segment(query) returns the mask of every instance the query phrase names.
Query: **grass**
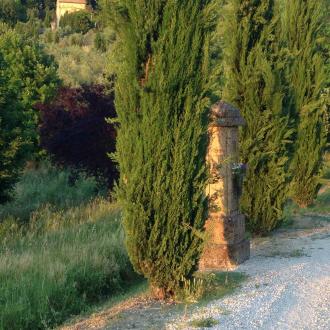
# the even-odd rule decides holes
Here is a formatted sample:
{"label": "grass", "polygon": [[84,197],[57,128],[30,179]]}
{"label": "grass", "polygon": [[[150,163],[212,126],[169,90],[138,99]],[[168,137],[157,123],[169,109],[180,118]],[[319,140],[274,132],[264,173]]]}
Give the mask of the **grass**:
{"label": "grass", "polygon": [[192,281],[185,281],[183,288],[178,294],[177,299],[179,302],[188,303],[198,303],[199,305],[203,305],[213,300],[219,299],[236,291],[248,277],[246,274],[239,272],[219,272],[215,273],[197,273]]}
{"label": "grass", "polygon": [[77,174],[67,169],[58,169],[52,166],[47,162],[42,162],[37,168],[26,170],[20,180],[15,187],[12,201],[0,206],[0,223],[9,217],[13,217],[21,223],[25,223],[29,221],[32,213],[36,211],[41,207],[46,205],[50,205],[54,208],[62,210],[88,202],[98,195],[102,194],[104,189],[100,188],[96,180],[92,177],[88,177],[82,174]]}
{"label": "grass", "polygon": [[309,211],[309,210],[313,212],[323,214],[330,213],[330,187],[328,187],[323,193],[319,195],[314,205],[312,206],[308,209],[305,211]]}
{"label": "grass", "polygon": [[190,322],[190,326],[194,327],[195,328],[210,328],[219,324],[219,321],[218,321],[211,317],[206,317],[208,318],[202,318],[194,320]]}
{"label": "grass", "polygon": [[127,287],[122,291],[110,297],[104,302],[103,301],[98,304],[93,304],[84,312],[67,320],[64,324],[64,328],[73,326],[78,323],[86,321],[86,320],[91,321],[91,319],[95,317],[98,321],[100,316],[107,312],[111,315],[111,319],[120,318],[121,316],[121,312],[125,310],[128,303],[134,299],[145,296],[148,289],[148,284],[146,280],[141,279],[135,283]]}
{"label": "grass", "polygon": [[308,256],[303,249],[296,249],[288,252],[286,251],[273,250],[270,254],[264,255],[262,256],[269,258],[277,258],[275,257],[284,258],[299,258]]}
{"label": "grass", "polygon": [[[322,223],[329,222],[330,220],[330,188],[326,188],[324,192],[319,195],[317,199],[313,205],[307,208],[300,208],[291,202],[286,206],[285,210],[285,214],[284,221],[281,227],[284,229],[301,228],[311,228],[311,225],[316,226],[322,226]],[[305,224],[307,219],[311,219]]]}
{"label": "grass", "polygon": [[[148,293],[147,285],[146,281],[142,282],[140,286],[134,286],[139,289],[134,291],[137,293],[133,299],[129,299],[123,302],[122,296],[117,300],[116,298],[109,303],[101,305],[100,309],[91,311],[82,319],[75,318],[68,323],[70,330],[70,326],[84,328],[88,325],[96,323],[108,324],[109,328],[127,329],[134,323],[137,328],[149,329],[163,328],[168,320],[169,322],[168,314],[171,317],[182,315],[186,318],[188,314],[195,313],[197,307],[199,312],[201,307],[205,307],[206,303],[214,299],[218,299],[226,295],[232,294],[242,283],[247,277],[244,273],[230,272],[228,273],[219,273],[213,274],[197,273],[194,280],[190,282],[190,285],[187,280],[185,287],[175,298],[176,303],[163,304],[162,302],[152,300]],[[221,315],[227,315],[231,312],[227,310],[221,310]],[[185,321],[182,326],[188,326]],[[125,296],[131,298],[132,295]],[[119,304],[113,304],[117,301]],[[132,307],[131,302],[134,302]]]}
{"label": "grass", "polygon": [[306,208],[300,208],[294,204],[292,203],[288,204],[288,205],[285,211],[286,217],[286,218],[290,218],[292,216],[301,216],[314,214],[325,215],[330,214],[330,187],[328,187],[320,194],[318,196],[314,204]]}
{"label": "grass", "polygon": [[325,162],[325,164],[323,174],[323,178],[322,176],[321,182],[323,185],[322,191],[318,196],[316,200],[313,205],[300,211],[305,214],[311,213],[322,214],[330,214],[330,153],[327,153],[324,158]]}
{"label": "grass", "polygon": [[306,256],[308,256],[304,251],[303,249],[296,249],[292,251],[288,254],[289,255],[284,257],[294,258],[298,258]]}
{"label": "grass", "polygon": [[[125,294],[129,288],[142,282],[132,268],[124,246],[124,235],[121,223],[120,209],[98,195],[93,180],[78,180],[74,186],[69,184],[68,173],[54,169],[42,169],[27,172],[16,188],[16,195],[14,200],[0,208],[0,321],[0,329],[45,329],[55,327],[74,315],[80,314],[109,299]],[[27,191],[33,192],[31,196]]]}
{"label": "grass", "polygon": [[325,156],[325,167],[323,173],[323,180],[330,180],[330,152],[328,152]]}
{"label": "grass", "polygon": [[[80,209],[70,210],[70,214],[88,214],[93,209],[94,219],[86,219],[86,223],[77,225],[67,226],[62,229],[49,229],[41,235],[36,231],[18,239],[5,241],[0,248],[0,329],[42,329],[54,326],[61,323],[69,317],[87,310],[90,304],[94,304],[125,290],[127,285],[136,283],[138,278],[131,268],[123,243],[123,233],[121,227],[119,213],[112,205],[100,202],[100,207],[88,205],[84,211]],[[61,220],[61,215],[55,213],[54,218]]]}
{"label": "grass", "polygon": [[288,203],[284,211],[284,222],[282,226],[284,228],[291,227],[294,223],[294,218],[305,216],[310,216],[317,221],[330,221],[330,154],[328,153],[325,157],[325,166],[323,176],[321,182],[323,186],[321,191],[312,205],[306,208],[300,208],[292,202]]}
{"label": "grass", "polygon": [[[203,305],[208,303],[213,300],[219,299],[225,296],[232,294],[248,279],[248,275],[240,272],[220,272],[212,275],[214,279],[211,283],[206,289],[204,294],[199,301],[199,304]],[[206,276],[208,275],[203,275]]]}

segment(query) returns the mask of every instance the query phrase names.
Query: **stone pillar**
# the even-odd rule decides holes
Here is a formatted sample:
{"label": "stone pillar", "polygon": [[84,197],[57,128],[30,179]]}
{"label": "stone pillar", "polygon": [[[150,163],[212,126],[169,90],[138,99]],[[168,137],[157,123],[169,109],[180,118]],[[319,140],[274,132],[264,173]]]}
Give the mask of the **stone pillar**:
{"label": "stone pillar", "polygon": [[209,127],[209,144],[207,156],[207,161],[210,171],[210,178],[206,193],[209,198],[209,212],[208,219],[206,223],[206,231],[207,237],[203,254],[200,261],[200,270],[221,270],[232,269],[249,258],[250,254],[250,243],[245,234],[245,216],[239,211],[240,186],[239,177],[236,172],[240,170],[240,164],[238,164],[239,140],[239,126],[244,125],[244,120],[241,116],[239,110],[228,104],[221,101],[212,107],[211,118],[211,123]]}

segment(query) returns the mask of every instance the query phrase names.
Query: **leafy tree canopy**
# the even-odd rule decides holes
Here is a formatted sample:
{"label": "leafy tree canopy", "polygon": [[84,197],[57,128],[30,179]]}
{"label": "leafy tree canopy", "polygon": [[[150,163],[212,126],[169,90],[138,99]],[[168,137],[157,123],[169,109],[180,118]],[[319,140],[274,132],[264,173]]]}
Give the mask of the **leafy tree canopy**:
{"label": "leafy tree canopy", "polygon": [[13,26],[19,21],[24,21],[27,19],[26,8],[22,5],[20,1],[16,0],[0,0],[0,21],[4,22],[12,26]]}
{"label": "leafy tree canopy", "polygon": [[92,29],[94,25],[92,21],[89,13],[85,11],[78,11],[71,13],[67,13],[61,18],[60,22],[60,26],[63,27],[69,26],[71,28],[72,32],[85,34],[86,33],[91,29]]}
{"label": "leafy tree canopy", "polygon": [[38,44],[32,44],[21,36],[15,31],[1,24],[0,29],[0,64],[1,68],[0,79],[0,178],[0,202],[4,201],[8,196],[9,190],[17,178],[20,170],[23,165],[25,160],[30,157],[37,143],[38,138],[36,129],[38,118],[37,112],[33,108],[34,104],[38,102],[44,102],[52,97],[59,83],[56,71],[56,66],[51,57],[47,56]]}

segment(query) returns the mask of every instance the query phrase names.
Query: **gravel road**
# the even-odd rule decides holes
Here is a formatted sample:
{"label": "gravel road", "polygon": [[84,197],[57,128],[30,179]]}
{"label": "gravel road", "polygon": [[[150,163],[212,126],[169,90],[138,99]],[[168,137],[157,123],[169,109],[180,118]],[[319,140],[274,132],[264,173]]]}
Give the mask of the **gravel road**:
{"label": "gravel road", "polygon": [[330,217],[315,216],[299,218],[292,228],[275,232],[271,237],[253,239],[250,259],[234,271],[246,273],[249,277],[234,294],[212,302],[204,307],[195,306],[187,312],[179,305],[175,306],[153,302],[148,299],[144,302],[139,297],[131,299],[112,308],[104,310],[78,322],[62,327],[61,330],[127,330],[131,329],[146,330],[185,330],[196,329],[191,326],[192,320],[203,320],[209,318],[218,323],[211,329],[228,330],[251,330],[255,329],[268,330],[330,330]]}
{"label": "gravel road", "polygon": [[210,317],[219,322],[211,329],[224,329],[228,330],[247,329],[283,330],[290,329],[298,330],[325,329],[330,330],[330,222],[324,222],[320,228],[304,228],[280,232],[268,239],[257,239],[253,241],[251,259],[239,267],[236,271],[244,272],[250,276],[248,281],[235,294],[213,302],[204,308],[198,309],[187,319],[179,318],[167,324],[165,329],[193,329],[189,325],[192,320],[199,320]]}

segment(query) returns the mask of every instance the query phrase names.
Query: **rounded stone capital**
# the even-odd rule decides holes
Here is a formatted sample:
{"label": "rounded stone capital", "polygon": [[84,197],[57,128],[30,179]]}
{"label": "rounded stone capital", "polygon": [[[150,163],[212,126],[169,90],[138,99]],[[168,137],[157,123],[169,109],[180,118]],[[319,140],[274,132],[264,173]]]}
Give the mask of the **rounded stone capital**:
{"label": "rounded stone capital", "polygon": [[218,126],[223,127],[227,127],[244,126],[246,123],[244,119],[241,115],[239,109],[238,109],[232,105],[223,101],[220,101],[211,107],[211,118],[212,124]]}

